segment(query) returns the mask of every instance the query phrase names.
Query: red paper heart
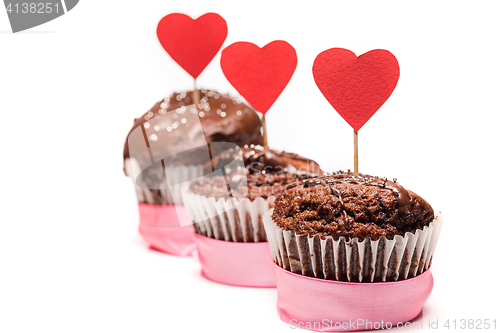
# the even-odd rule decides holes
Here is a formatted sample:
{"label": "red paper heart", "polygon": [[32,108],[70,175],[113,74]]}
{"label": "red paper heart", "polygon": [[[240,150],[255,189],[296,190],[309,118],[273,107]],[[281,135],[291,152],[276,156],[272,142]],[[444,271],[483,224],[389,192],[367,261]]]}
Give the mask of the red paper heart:
{"label": "red paper heart", "polygon": [[233,86],[255,109],[263,114],[267,112],[286,86],[294,73],[297,63],[297,57],[295,49],[287,42],[278,40],[270,43],[261,48],[254,44],[247,42],[238,42],[230,45],[224,49],[221,54],[221,67],[226,77]]}
{"label": "red paper heart", "polygon": [[157,35],[161,44],[168,54],[185,70],[194,78],[196,79],[218,52],[225,40],[227,35],[227,25],[225,20],[219,15],[215,13],[208,13],[201,16],[195,20],[186,15],[178,13],[173,13],[162,18],[159,23],[157,29]]}
{"label": "red paper heart", "polygon": [[316,84],[320,90],[333,107],[356,132],[365,124],[390,96],[397,84],[400,72],[398,62],[394,55],[386,50],[379,49],[370,51],[357,57],[352,51],[340,48],[334,48],[321,52],[315,59],[313,67],[313,73]]}

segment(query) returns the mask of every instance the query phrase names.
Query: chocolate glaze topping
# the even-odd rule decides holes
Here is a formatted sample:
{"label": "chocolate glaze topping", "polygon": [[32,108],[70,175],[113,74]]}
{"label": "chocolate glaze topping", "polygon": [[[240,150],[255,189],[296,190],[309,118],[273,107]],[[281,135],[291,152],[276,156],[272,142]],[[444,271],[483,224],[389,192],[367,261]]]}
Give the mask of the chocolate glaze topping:
{"label": "chocolate glaze topping", "polygon": [[407,190],[396,182],[394,181],[389,181],[385,178],[375,177],[367,175],[361,174],[356,178],[353,173],[348,172],[348,173],[339,172],[331,175],[313,179],[304,180],[302,184],[305,188],[318,185],[329,186],[332,194],[340,198],[340,193],[335,189],[334,184],[354,184],[368,186],[375,186],[383,189],[387,189],[392,191],[396,199],[398,209],[398,213],[400,216],[404,216],[409,213],[410,198]]}
{"label": "chocolate glaze topping", "polygon": [[357,178],[350,172],[337,172],[333,174],[288,185],[286,190],[276,199],[273,219],[277,225],[289,230],[294,230],[299,234],[318,234],[325,238],[328,234],[336,239],[344,235],[347,239],[356,237],[362,241],[366,236],[375,239],[384,236],[391,239],[396,235],[402,235],[406,232],[413,232],[426,226],[434,219],[434,213],[431,206],[423,199],[414,193],[407,190],[395,181],[389,181],[385,178],[375,177],[361,174]]}
{"label": "chocolate glaze topping", "polygon": [[[241,152],[246,170],[225,168],[228,183],[227,185],[223,177],[217,176],[210,180],[202,179],[191,184],[190,189],[193,193],[217,198],[224,196],[231,185],[233,195],[239,197],[246,196],[252,200],[258,197],[266,198],[273,195],[277,195],[283,191],[286,185],[307,179],[313,177],[317,177],[323,174],[318,164],[314,161],[294,153],[280,152],[270,149],[266,149],[259,145],[246,145],[238,150],[230,152],[225,152],[213,157],[214,164],[220,167],[227,165]],[[208,170],[211,166],[207,164],[204,169]],[[246,175],[246,180],[242,179],[242,175]]]}
{"label": "chocolate glaze topping", "polygon": [[[244,164],[248,174],[266,174],[287,173],[307,176],[299,179],[301,180],[322,175],[323,173],[319,166],[315,161],[294,153],[282,151],[281,152],[266,148],[257,144],[245,145],[239,149],[241,150],[226,151],[213,156],[214,164],[220,167],[228,164],[237,157],[237,155],[241,152]],[[211,167],[208,164],[204,167]]]}
{"label": "chocolate glaze topping", "polygon": [[[178,144],[182,145],[187,140],[194,140],[196,136],[200,134],[205,136],[206,142],[231,142],[241,146],[245,144],[263,144],[261,120],[257,113],[249,106],[243,103],[241,98],[232,98],[228,95],[222,94],[215,91],[201,89],[200,94],[200,102],[196,109],[194,105],[193,92],[175,93],[158,102],[147,112],[139,118],[135,119],[133,126],[128,135],[125,143],[123,156],[124,160],[130,157],[129,144],[129,136],[137,127],[141,126],[150,131],[154,128],[153,133],[147,138],[151,141],[155,141],[156,146]],[[203,133],[196,128],[192,131],[180,130],[190,127],[189,118],[182,115],[192,111],[198,113]],[[194,155],[193,160],[187,162],[199,163]],[[148,152],[144,151],[145,158],[148,158]],[[186,133],[194,137],[186,137]]]}

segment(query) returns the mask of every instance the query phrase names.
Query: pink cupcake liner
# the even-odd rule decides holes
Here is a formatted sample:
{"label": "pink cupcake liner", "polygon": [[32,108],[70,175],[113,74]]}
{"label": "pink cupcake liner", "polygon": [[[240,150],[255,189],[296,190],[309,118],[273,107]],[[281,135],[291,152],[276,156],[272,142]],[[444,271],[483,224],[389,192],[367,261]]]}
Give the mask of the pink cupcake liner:
{"label": "pink cupcake liner", "polygon": [[197,245],[197,254],[202,267],[202,275],[213,281],[225,284],[246,287],[276,287],[273,263],[268,243],[267,242],[253,243],[227,242],[229,241],[218,240],[201,235],[195,234],[194,238]]}
{"label": "pink cupcake liner", "polygon": [[143,203],[139,203],[140,222],[139,231],[144,238],[153,248],[166,253],[179,256],[189,256],[196,248],[196,244],[193,238],[194,233],[194,229],[192,225],[181,227],[181,221],[185,220],[189,221],[189,216],[183,206],[167,205],[152,205]]}
{"label": "pink cupcake liner", "polygon": [[198,246],[198,254],[202,268],[202,274],[209,279],[221,283],[232,285],[250,287],[275,287],[273,263],[262,220],[264,214],[268,212],[270,207],[275,200],[274,196],[265,199],[261,197],[251,200],[247,198],[239,200],[232,198],[219,198],[207,197],[188,192],[187,186],[183,190],[183,200],[194,224],[196,241]]}
{"label": "pink cupcake liner", "polygon": [[277,308],[281,320],[285,322],[294,328],[304,328],[316,331],[332,332],[337,331],[353,331],[395,327],[415,318],[419,315],[433,288],[433,278],[431,272],[427,270],[418,276],[401,281],[389,282],[359,283],[334,281],[309,277],[293,273],[275,265],[276,282],[278,295]]}

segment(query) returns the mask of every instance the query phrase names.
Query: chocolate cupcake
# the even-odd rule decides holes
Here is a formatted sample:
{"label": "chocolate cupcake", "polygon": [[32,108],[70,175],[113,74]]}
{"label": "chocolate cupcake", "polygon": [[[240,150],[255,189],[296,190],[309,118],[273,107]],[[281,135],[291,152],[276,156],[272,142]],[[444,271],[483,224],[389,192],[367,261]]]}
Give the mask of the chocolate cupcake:
{"label": "chocolate cupcake", "polygon": [[[171,193],[165,186],[161,186],[165,181],[165,173],[169,174],[179,182],[186,181],[202,174],[202,167],[210,158],[207,154],[192,148],[199,145],[203,150],[206,146],[205,142],[231,142],[239,145],[250,144],[263,144],[261,121],[257,113],[249,106],[243,103],[241,99],[222,94],[212,90],[200,90],[199,104],[195,107],[193,92],[176,93],[158,102],[147,112],[139,118],[135,119],[134,124],[127,137],[123,153],[125,174],[134,179],[134,184],[139,202],[160,205],[179,203],[182,199],[179,193]],[[174,158],[170,156],[168,160],[167,171],[160,161],[168,150],[172,152],[184,152]]]}
{"label": "chocolate cupcake", "polygon": [[[266,242],[267,240],[262,221],[262,216],[272,207],[276,196],[282,192],[288,184],[322,175],[323,173],[318,164],[314,161],[293,153],[280,152],[257,145],[246,145],[241,148],[213,155],[214,170],[225,166],[223,175],[218,175],[211,177],[203,177],[191,182],[184,192],[184,202],[194,222],[195,232],[214,239],[235,242]],[[239,155],[242,159],[244,164],[234,164],[230,163]],[[211,166],[205,165],[205,170]]]}
{"label": "chocolate cupcake", "polygon": [[416,276],[427,270],[430,265],[442,222],[428,203],[414,192],[404,189],[398,182],[362,174],[355,178],[352,173],[339,172],[327,176],[303,181],[291,186],[276,199],[273,211],[265,216],[264,223],[275,263],[281,267],[296,274],[330,280],[358,282],[398,281]]}
{"label": "chocolate cupcake", "polygon": [[260,118],[257,113],[239,99],[210,90],[200,90],[199,101],[195,106],[193,92],[176,93],[158,102],[147,112],[135,121],[127,137],[124,149],[124,171],[133,181],[139,204],[140,223],[139,232],[153,248],[175,255],[189,255],[196,247],[193,238],[193,228],[190,224],[189,216],[183,206],[181,193],[173,185],[195,179],[203,175],[203,165],[210,161],[208,143],[220,140],[241,144],[262,142],[262,128]]}

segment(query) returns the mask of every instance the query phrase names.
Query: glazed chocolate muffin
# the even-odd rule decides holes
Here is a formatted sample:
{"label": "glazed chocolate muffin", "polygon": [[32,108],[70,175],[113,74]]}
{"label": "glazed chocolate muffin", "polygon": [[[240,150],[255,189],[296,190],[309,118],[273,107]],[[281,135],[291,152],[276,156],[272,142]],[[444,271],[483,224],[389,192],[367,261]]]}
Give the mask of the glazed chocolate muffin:
{"label": "glazed chocolate muffin", "polygon": [[429,267],[442,222],[437,219],[431,206],[422,198],[413,192],[405,189],[398,182],[362,174],[355,178],[352,173],[338,172],[333,174],[292,184],[275,200],[273,212],[264,216],[264,223],[275,263],[283,268],[298,274],[325,279],[356,282],[396,281],[406,279],[420,274]]}
{"label": "glazed chocolate muffin", "polygon": [[[147,112],[139,118],[135,119],[134,124],[127,137],[124,148],[124,170],[127,176],[131,177],[135,176],[134,182],[139,201],[144,203],[157,204],[173,204],[172,195],[166,187],[158,188],[165,183],[164,170],[167,163],[169,167],[188,167],[190,176],[201,176],[202,166],[210,158],[207,151],[205,142],[230,142],[238,145],[251,144],[259,144],[263,142],[261,121],[257,113],[238,98],[234,98],[211,90],[199,90],[199,104],[195,107],[193,92],[176,93],[158,102]],[[173,156],[165,153],[168,151],[179,152]],[[164,165],[160,161],[169,155]],[[197,146],[201,149],[192,149]],[[152,164],[151,159],[157,162]]]}
{"label": "glazed chocolate muffin", "polygon": [[[242,173],[241,170],[233,170],[229,168],[224,169],[228,180],[221,176],[209,177],[205,177],[195,181],[190,184],[190,192],[204,196],[208,196],[218,199],[226,194],[230,186],[234,196],[240,198],[244,196],[252,200],[258,197],[266,198],[280,194],[285,188],[286,185],[299,181],[322,175],[323,173],[318,164],[314,161],[294,153],[280,152],[257,145],[246,145],[238,150],[228,151],[223,152],[213,157],[214,168],[222,167],[229,164],[241,152],[245,168],[246,180],[241,177]],[[211,165],[205,164],[205,172],[210,171]]]}
{"label": "glazed chocolate muffin", "polygon": [[342,236],[348,240],[354,238],[362,241],[367,237],[377,241],[382,235],[392,240],[395,235],[403,235],[407,232],[411,232],[429,225],[434,220],[434,213],[432,207],[423,199],[412,191],[408,191],[396,182],[365,175],[354,178],[352,173],[335,173],[335,174],[303,182],[287,191],[276,200],[273,215],[273,219],[277,225],[287,230],[293,230],[299,234],[307,234],[320,235],[324,238],[331,235],[336,241]]}
{"label": "glazed chocolate muffin", "polygon": [[[273,205],[275,196],[279,194],[290,184],[324,174],[317,163],[300,155],[284,152],[279,152],[256,145],[246,145],[239,149],[218,154],[213,159],[215,169],[219,169],[230,164],[240,153],[243,158],[244,170],[240,166],[235,169],[228,167],[224,168],[225,176],[203,177],[191,182],[183,201],[194,222],[195,232],[205,236],[221,240],[240,242],[265,242],[266,238],[262,221],[262,217]],[[206,164],[205,169],[213,167]]]}

